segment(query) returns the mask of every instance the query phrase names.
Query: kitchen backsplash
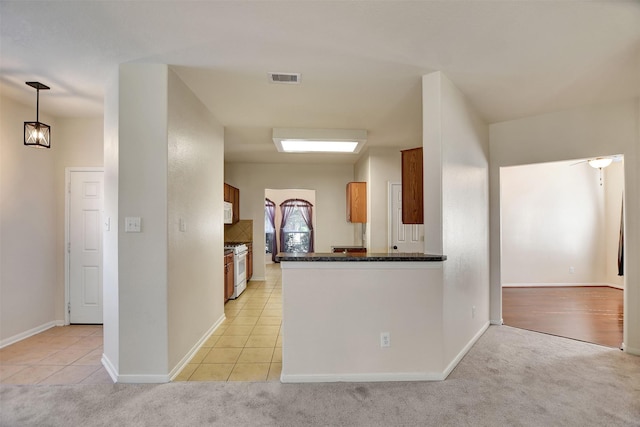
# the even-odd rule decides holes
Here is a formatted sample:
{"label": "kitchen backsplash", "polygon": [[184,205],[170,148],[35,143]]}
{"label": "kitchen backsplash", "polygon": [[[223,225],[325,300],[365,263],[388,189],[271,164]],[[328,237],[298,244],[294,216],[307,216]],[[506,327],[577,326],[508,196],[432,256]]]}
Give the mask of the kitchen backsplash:
{"label": "kitchen backsplash", "polygon": [[253,220],[239,220],[236,224],[226,225],[225,224],[224,239],[225,242],[253,242]]}

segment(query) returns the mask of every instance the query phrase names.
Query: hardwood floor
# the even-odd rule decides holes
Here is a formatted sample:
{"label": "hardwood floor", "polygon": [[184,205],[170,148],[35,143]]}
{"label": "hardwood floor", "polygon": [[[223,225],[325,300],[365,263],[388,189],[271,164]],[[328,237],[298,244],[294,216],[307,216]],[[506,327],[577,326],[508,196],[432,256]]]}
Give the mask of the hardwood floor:
{"label": "hardwood floor", "polygon": [[502,289],[503,319],[505,325],[579,340],[617,348],[621,346],[623,338],[623,290],[609,287],[506,287]]}

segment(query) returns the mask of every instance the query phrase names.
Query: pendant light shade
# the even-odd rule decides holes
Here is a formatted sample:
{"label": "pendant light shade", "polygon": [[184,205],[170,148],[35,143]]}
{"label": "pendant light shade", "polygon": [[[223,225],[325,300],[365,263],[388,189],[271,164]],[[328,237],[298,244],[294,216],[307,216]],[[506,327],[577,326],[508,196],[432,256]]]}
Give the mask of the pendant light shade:
{"label": "pendant light shade", "polygon": [[36,89],[37,93],[36,118],[36,122],[24,122],[24,145],[45,148],[51,148],[51,142],[50,138],[51,134],[50,126],[43,123],[39,122],[39,90],[49,90],[49,87],[39,82],[26,82],[26,84]]}

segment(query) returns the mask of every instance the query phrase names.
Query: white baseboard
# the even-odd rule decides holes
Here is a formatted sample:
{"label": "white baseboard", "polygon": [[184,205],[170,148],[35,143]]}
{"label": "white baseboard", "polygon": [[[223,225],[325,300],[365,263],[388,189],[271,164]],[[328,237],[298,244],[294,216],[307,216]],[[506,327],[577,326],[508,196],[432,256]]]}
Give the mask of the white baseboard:
{"label": "white baseboard", "polygon": [[118,381],[117,380],[118,376],[117,371],[113,364],[103,352],[103,354],[101,358],[101,362],[103,366],[111,378],[114,383]]}
{"label": "white baseboard", "polygon": [[334,382],[379,382],[402,381],[441,381],[445,377],[440,373],[414,372],[416,373],[375,373],[353,374],[304,374],[300,375],[296,374],[281,374],[280,382],[284,383],[311,383]]}
{"label": "white baseboard", "polygon": [[119,375],[117,382],[124,384],[156,384],[167,383],[171,381],[169,375]]}
{"label": "white baseboard", "polygon": [[138,374],[134,375],[122,375],[118,374],[116,369],[107,356],[103,354],[101,361],[102,364],[108,373],[114,383],[134,384],[165,383],[170,381],[169,375],[142,375]]}
{"label": "white baseboard", "polygon": [[592,282],[588,283],[506,283],[502,284],[502,288],[511,287],[610,287],[620,289],[624,289],[624,287],[620,285],[607,283],[595,283]]}
{"label": "white baseboard", "polygon": [[201,347],[206,341],[224,321],[227,317],[223,314],[214,324],[198,341],[187,353],[173,369],[169,372],[168,376],[168,380],[163,382],[170,381],[174,379],[190,361]]}
{"label": "white baseboard", "polygon": [[266,281],[266,278],[264,277],[259,277],[254,275],[254,277],[253,275],[249,282],[254,281]]}
{"label": "white baseboard", "polygon": [[627,353],[637,356],[640,356],[640,348],[631,347],[627,346],[623,343],[622,346],[622,350],[626,352]]}
{"label": "white baseboard", "polygon": [[332,382],[378,382],[401,381],[444,381],[448,376],[467,353],[488,328],[491,323],[487,321],[482,327],[449,364],[443,372],[418,372],[396,373],[370,373],[348,374],[288,374],[282,373],[280,379],[281,383],[309,383]]}
{"label": "white baseboard", "polygon": [[462,359],[468,352],[472,347],[485,332],[491,324],[488,320],[474,336],[464,347],[458,354],[449,364],[445,369],[443,373],[443,379],[446,379],[453,370]]}
{"label": "white baseboard", "polygon": [[178,375],[181,370],[186,366],[208,338],[210,337],[226,318],[224,313],[214,324],[198,341],[187,353],[175,367],[167,374],[142,375],[138,374],[132,375],[123,375],[119,374],[113,363],[109,360],[107,356],[103,354],[101,362],[114,382],[121,383],[165,383],[169,382]]}
{"label": "white baseboard", "polygon": [[25,339],[49,329],[53,327],[60,326],[64,326],[64,320],[54,320],[20,333],[4,339],[0,341],[0,349]]}

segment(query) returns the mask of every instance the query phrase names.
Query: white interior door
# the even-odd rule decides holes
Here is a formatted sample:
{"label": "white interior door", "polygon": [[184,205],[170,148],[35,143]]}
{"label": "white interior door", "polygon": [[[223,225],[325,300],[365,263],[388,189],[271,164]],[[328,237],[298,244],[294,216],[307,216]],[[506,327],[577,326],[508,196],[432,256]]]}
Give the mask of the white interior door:
{"label": "white interior door", "polygon": [[401,184],[391,182],[390,187],[391,212],[390,219],[391,221],[390,226],[391,230],[390,235],[391,239],[390,252],[424,253],[424,225],[420,224],[402,224],[402,188]]}
{"label": "white interior door", "polygon": [[103,171],[70,171],[68,206],[69,221],[68,226],[69,292],[69,323],[103,324],[102,286],[102,222],[101,218],[103,207]]}

